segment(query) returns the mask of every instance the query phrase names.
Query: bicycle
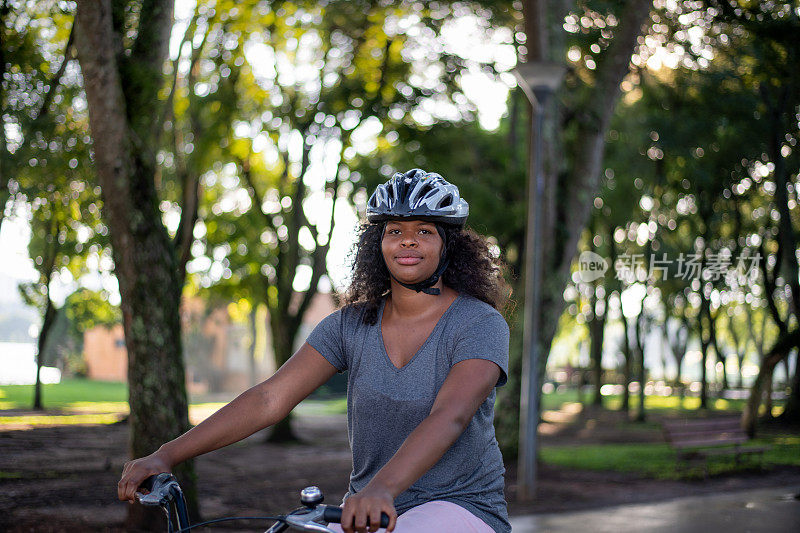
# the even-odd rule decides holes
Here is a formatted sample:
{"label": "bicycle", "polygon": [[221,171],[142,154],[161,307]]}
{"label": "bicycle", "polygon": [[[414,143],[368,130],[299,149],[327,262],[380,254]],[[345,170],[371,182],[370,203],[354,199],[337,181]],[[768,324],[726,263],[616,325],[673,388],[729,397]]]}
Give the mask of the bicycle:
{"label": "bicycle", "polygon": [[[341,522],[342,508],[323,504],[324,495],[317,486],[306,487],[300,493],[300,502],[302,506],[285,515],[252,517],[223,517],[192,525],[190,522],[185,499],[183,492],[175,476],[169,473],[162,473],[146,479],[139,487],[150,491],[146,494],[137,491],[135,496],[138,503],[147,506],[159,506],[166,513],[168,533],[182,533],[198,527],[229,520],[271,520],[276,522],[265,533],[279,533],[289,530],[322,533],[335,533],[324,524]],[[384,512],[381,517],[381,527],[388,527],[389,517]],[[173,515],[178,529],[173,530]]]}

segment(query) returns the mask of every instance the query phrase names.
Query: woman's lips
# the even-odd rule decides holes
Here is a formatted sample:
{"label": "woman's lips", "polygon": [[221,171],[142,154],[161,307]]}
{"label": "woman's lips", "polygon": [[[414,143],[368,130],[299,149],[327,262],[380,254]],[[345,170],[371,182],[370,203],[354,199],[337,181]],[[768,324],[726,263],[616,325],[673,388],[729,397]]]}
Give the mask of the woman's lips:
{"label": "woman's lips", "polygon": [[422,258],[418,256],[397,256],[396,261],[400,264],[406,266],[410,266],[415,265],[421,262]]}

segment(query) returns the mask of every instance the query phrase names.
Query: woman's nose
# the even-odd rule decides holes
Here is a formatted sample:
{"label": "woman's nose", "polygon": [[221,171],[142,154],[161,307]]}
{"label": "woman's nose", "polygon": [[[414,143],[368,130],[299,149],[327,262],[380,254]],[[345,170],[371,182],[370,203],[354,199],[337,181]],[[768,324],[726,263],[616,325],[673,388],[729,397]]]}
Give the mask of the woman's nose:
{"label": "woman's nose", "polygon": [[415,246],[418,244],[415,237],[412,235],[405,235],[401,241],[401,245],[404,246]]}

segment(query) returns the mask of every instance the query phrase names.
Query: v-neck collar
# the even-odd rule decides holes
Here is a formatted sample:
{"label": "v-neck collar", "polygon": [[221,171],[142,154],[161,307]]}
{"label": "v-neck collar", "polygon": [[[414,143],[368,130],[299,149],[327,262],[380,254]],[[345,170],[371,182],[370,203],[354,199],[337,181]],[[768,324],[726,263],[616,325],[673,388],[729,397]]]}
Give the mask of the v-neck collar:
{"label": "v-neck collar", "polygon": [[383,313],[386,303],[386,299],[384,299],[380,307],[377,319],[377,329],[378,340],[385,360],[395,372],[399,372],[410,366],[411,364],[426,347],[434,336],[437,331],[443,324],[447,316],[461,298],[462,294],[460,291],[440,317],[428,336],[420,347],[404,366],[398,367],[394,364],[388,354],[385,344],[382,331],[382,319]]}

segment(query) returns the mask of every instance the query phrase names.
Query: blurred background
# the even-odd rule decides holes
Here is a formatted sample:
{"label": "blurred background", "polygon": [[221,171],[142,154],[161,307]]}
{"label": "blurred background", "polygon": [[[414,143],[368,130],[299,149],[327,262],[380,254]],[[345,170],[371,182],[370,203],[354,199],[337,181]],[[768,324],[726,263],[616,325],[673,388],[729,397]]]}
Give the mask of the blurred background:
{"label": "blurred background", "polygon": [[[752,437],[758,428],[779,428],[769,442],[783,453],[774,464],[798,465],[800,406],[800,270],[798,266],[798,137],[800,129],[800,10],[795,1],[679,0],[307,2],[206,0],[95,2],[1,0],[0,7],[0,410],[1,429],[50,427],[55,413],[76,424],[111,424],[162,403],[173,419],[130,447],[134,455],[145,453],[198,420],[241,391],[271,375],[297,348],[317,322],[337,307],[348,282],[352,248],[370,191],[397,171],[424,167],[457,184],[470,204],[469,226],[487,236],[513,290],[506,316],[512,327],[512,376],[497,398],[497,435],[510,462],[518,453],[528,185],[532,140],[541,135],[545,185],[542,212],[540,359],[543,429],[555,421],[552,414],[614,412],[657,433],[659,417],[706,417],[717,412],[737,416]],[[565,67],[563,82],[544,109],[544,127],[536,131],[529,101],[513,73],[521,63],[545,61]],[[347,379],[338,375],[315,396],[339,413]],[[273,436],[277,440],[297,438],[289,419]]]}

